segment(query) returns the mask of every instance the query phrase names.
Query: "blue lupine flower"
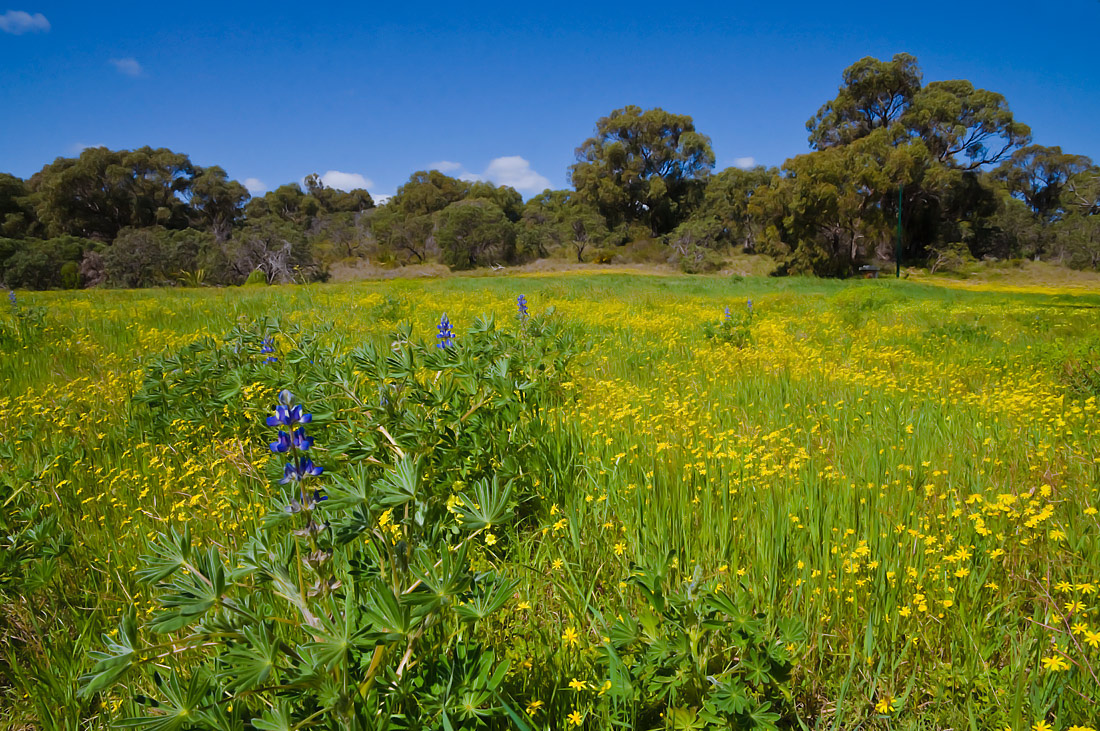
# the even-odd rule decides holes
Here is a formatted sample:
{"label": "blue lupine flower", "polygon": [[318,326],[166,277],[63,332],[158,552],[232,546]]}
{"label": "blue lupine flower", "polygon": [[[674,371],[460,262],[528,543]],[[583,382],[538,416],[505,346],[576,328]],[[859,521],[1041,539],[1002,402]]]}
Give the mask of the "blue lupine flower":
{"label": "blue lupine flower", "polygon": [[518,317],[521,321],[526,321],[529,315],[526,297],[522,294],[517,297]]}
{"label": "blue lupine flower", "polygon": [[280,430],[278,433],[277,440],[269,444],[271,451],[275,453],[285,453],[292,447],[292,438],[285,432]]}
{"label": "blue lupine flower", "polygon": [[438,326],[438,331],[437,338],[439,341],[437,347],[443,349],[449,348],[454,346],[454,333],[452,329],[452,325],[445,312]]}
{"label": "blue lupine flower", "polygon": [[728,305],[725,309],[724,317],[725,321],[729,321],[731,318],[731,314],[729,306]]}
{"label": "blue lupine flower", "polygon": [[273,344],[273,340],[270,336],[263,339],[260,353],[270,356],[263,360],[264,363],[273,363],[278,361],[278,358],[272,355],[275,351]]}
{"label": "blue lupine flower", "polygon": [[[300,427],[294,431],[292,437],[292,443],[295,449],[306,451],[311,448],[315,440],[305,434],[304,428]],[[281,431],[279,435],[283,435]]]}
{"label": "blue lupine flower", "polygon": [[747,308],[750,314],[753,310],[753,302],[750,297],[747,301]]}
{"label": "blue lupine flower", "polygon": [[323,468],[315,464],[308,458],[302,457],[286,464],[284,468],[284,476],[279,482],[283,484],[300,481],[306,477],[311,476],[320,476],[323,472]]}
{"label": "blue lupine flower", "polygon": [[276,406],[276,412],[275,416],[268,416],[266,422],[268,426],[290,426],[297,423],[306,424],[312,422],[312,415],[307,413],[303,413],[300,404],[290,407],[283,405]]}
{"label": "blue lupine flower", "polygon": [[12,309],[17,309],[17,299],[14,290],[9,290],[8,299]]}
{"label": "blue lupine flower", "polygon": [[290,426],[294,424],[309,424],[312,420],[312,414],[303,413],[301,405],[291,406],[295,398],[289,391],[284,389],[279,395],[280,404],[276,407],[275,416],[268,416],[266,422],[268,426]]}

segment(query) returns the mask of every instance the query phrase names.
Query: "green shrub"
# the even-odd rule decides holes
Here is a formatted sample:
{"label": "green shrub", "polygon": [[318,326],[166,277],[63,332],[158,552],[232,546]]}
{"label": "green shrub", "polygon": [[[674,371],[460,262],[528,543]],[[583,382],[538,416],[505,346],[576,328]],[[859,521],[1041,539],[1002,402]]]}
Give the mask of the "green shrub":
{"label": "green shrub", "polygon": [[254,269],[248,276],[242,286],[259,286],[268,284],[268,280],[266,274],[259,269]]}
{"label": "green shrub", "polygon": [[554,404],[576,346],[571,335],[547,318],[523,318],[516,330],[498,331],[491,319],[479,319],[467,333],[432,344],[414,340],[405,326],[384,346],[367,343],[341,359],[297,334],[289,339],[266,324],[236,331],[220,342],[208,339],[152,367],[139,398],[152,411],[176,419],[223,413],[241,384],[275,365],[256,358],[257,346],[275,337],[300,343],[291,349],[272,349],[280,364],[302,367],[281,373],[309,396],[317,417],[304,413],[287,390],[269,420],[271,449],[290,458],[272,474],[271,510],[237,548],[195,545],[187,528],[164,531],[151,543],[136,576],[155,587],[159,610],[141,623],[131,609],[81,682],[84,697],[105,691],[129,674],[141,673],[154,698],[136,697],[149,707],[148,717],[123,723],[158,728],[391,728],[468,728],[519,717],[501,688],[508,665],[488,646],[485,623],[510,598],[516,583],[493,566],[493,554],[508,553],[519,511],[536,499],[530,474],[537,469],[548,434],[542,412]]}

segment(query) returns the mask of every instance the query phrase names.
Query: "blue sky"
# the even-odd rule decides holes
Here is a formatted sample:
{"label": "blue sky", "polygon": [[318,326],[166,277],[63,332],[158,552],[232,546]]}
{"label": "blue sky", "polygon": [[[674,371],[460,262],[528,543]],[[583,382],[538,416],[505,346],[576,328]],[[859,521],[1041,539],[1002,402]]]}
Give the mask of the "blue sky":
{"label": "blue sky", "polygon": [[999,4],[827,3],[443,3],[389,2],[327,3],[57,3],[14,0],[15,5],[0,6],[0,171],[27,177],[58,156],[73,156],[85,145],[170,147],[201,165],[217,164],[258,191],[320,172],[339,187],[356,184],[362,175],[373,194],[391,194],[413,171],[435,165],[455,175],[480,176],[515,185],[527,196],[545,186],[565,187],[575,148],[592,133],[596,119],[628,103],[690,114],[699,130],[711,137],[720,168],[750,162],[773,165],[807,150],[805,121],[836,92],[843,68],[866,54],[885,59],[902,50],[917,56],[927,81],[960,77],[1005,95],[1019,120],[1031,125],[1036,141],[1100,160],[1100,77],[1095,68],[1095,34],[1100,22],[1099,0]]}

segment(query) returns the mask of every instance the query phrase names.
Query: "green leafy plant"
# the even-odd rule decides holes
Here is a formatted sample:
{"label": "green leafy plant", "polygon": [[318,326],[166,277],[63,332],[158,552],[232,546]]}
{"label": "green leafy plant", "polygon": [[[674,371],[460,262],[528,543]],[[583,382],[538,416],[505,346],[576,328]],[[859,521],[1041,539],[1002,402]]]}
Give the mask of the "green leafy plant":
{"label": "green leafy plant", "polygon": [[[196,544],[186,526],[162,533],[151,543],[136,577],[153,589],[159,609],[143,622],[131,610],[93,658],[96,666],[81,679],[83,696],[107,692],[134,673],[146,691],[131,699],[147,713],[124,721],[126,726],[151,729],[232,728],[476,728],[520,719],[501,690],[508,665],[487,644],[483,626],[511,597],[516,581],[496,568],[495,557],[507,549],[521,503],[532,499],[528,474],[538,463],[537,443],[546,435],[542,412],[551,405],[572,353],[572,338],[546,318],[526,318],[515,331],[497,331],[491,319],[480,320],[463,336],[452,333],[436,347],[413,340],[408,326],[393,334],[388,347],[362,345],[337,364],[303,370],[304,386],[326,404],[326,413],[315,422],[286,390],[267,425],[279,429],[269,447],[287,463],[268,465],[275,483],[270,510],[258,528],[233,548]],[[250,329],[227,340],[249,346],[229,353],[208,343],[184,351],[190,367],[168,358],[155,365],[140,400],[168,412],[191,413],[179,400],[189,397],[217,404],[227,383],[236,383],[259,367],[253,355],[269,334]],[[173,387],[165,389],[163,378],[183,379],[188,367],[209,372]],[[326,448],[305,431],[316,427],[334,439]]]}
{"label": "green leafy plant", "polygon": [[756,316],[752,301],[748,300],[746,309],[742,312],[735,314],[727,306],[723,319],[717,323],[709,322],[704,325],[704,334],[706,338],[729,344],[739,349],[749,346],[753,343],[752,326]]}
{"label": "green leafy plant", "polygon": [[774,729],[793,718],[794,708],[789,684],[798,648],[806,642],[806,631],[799,621],[791,618],[777,620],[749,606],[743,594],[730,592],[716,580],[702,582],[698,572],[689,580],[683,580],[669,560],[659,564],[634,570],[632,580],[639,601],[635,612],[622,614],[611,624],[604,652],[607,674],[607,695],[618,705],[636,709],[639,727],[653,727],[663,717],[667,728]]}

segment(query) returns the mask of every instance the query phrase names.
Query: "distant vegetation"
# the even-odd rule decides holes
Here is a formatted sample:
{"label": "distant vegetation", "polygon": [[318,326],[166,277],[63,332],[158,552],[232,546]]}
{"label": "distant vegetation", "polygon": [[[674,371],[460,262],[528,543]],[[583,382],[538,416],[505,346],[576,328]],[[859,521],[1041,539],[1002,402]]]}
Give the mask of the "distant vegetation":
{"label": "distant vegetation", "polygon": [[386,267],[437,261],[456,269],[506,265],[553,257],[605,263],[655,261],[677,264],[686,272],[714,271],[733,252],[768,254],[777,264],[775,273],[843,276],[872,261],[893,261],[900,207],[905,262],[939,271],[958,269],[980,258],[1046,260],[1082,269],[1100,270],[1100,169],[1087,157],[1032,143],[1028,126],[1016,120],[1003,96],[960,80],[924,82],[915,57],[898,53],[889,62],[867,57],[846,68],[836,97],[826,102],[807,123],[811,152],[788,159],[780,168],[730,168],[717,172],[709,138],[695,129],[692,117],[628,105],[597,121],[595,135],[582,143],[570,172],[571,190],[547,190],[525,202],[511,187],[455,179],[435,170],[415,172],[388,203],[378,207],[365,189],[346,192],[325,187],[317,174],[254,198],[219,167],[198,167],[185,155],[165,149],[112,150],[88,147],[76,158],[59,158],[26,180],[0,173],[0,282],[14,288],[142,287],[160,285],[239,284],[251,277],[272,282],[323,280],[334,263],[367,260]]}

